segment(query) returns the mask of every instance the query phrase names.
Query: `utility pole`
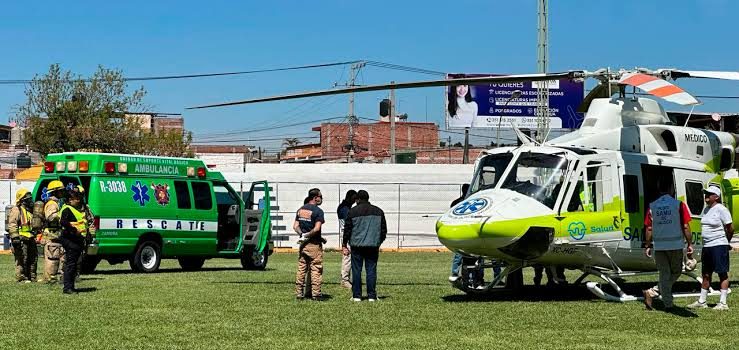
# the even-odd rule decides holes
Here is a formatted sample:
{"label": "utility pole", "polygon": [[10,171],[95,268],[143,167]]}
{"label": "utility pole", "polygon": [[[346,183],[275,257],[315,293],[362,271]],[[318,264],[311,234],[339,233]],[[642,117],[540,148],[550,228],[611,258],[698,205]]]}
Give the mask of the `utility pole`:
{"label": "utility pole", "polygon": [[463,156],[462,163],[464,164],[468,164],[469,162],[469,158],[468,154],[469,148],[469,128],[465,128],[464,133],[464,139]]}
{"label": "utility pole", "polygon": [[[390,116],[389,114],[390,122],[390,150],[391,162],[392,164],[396,163],[395,155],[396,153],[395,143],[396,133],[395,126],[396,128],[395,114],[396,116],[395,103],[395,95],[394,88],[390,88],[390,96],[389,98],[391,102],[390,105]],[[395,83],[394,81],[391,81],[391,85]]]}
{"label": "utility pole", "polygon": [[[358,123],[358,120],[355,115],[355,96],[354,92],[351,92],[349,98],[349,109],[347,117],[348,129],[348,145],[347,156],[348,154],[347,162],[352,162],[355,147],[354,142],[354,125]],[[358,62],[351,65],[349,79],[345,86],[352,87],[356,86],[356,78],[361,68],[367,63],[363,62]]]}
{"label": "utility pole", "polygon": [[[538,0],[538,29],[537,52],[537,67],[539,73],[546,73],[548,68],[548,0]],[[539,143],[543,143],[549,132],[549,100],[548,81],[540,81],[537,90],[537,106],[536,110],[537,124],[537,133],[536,138]]]}

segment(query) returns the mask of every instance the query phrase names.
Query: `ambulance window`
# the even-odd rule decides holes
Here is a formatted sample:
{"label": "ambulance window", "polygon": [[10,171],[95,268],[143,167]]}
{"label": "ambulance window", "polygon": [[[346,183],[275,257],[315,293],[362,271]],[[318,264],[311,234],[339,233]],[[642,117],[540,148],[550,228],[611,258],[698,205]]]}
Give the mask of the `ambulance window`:
{"label": "ambulance window", "polygon": [[194,200],[196,209],[205,210],[212,210],[212,195],[209,183],[205,182],[192,182],[191,184],[193,192]]}
{"label": "ambulance window", "polygon": [[182,181],[174,181],[176,196],[179,209],[190,209],[191,207],[190,195],[188,187],[186,182]]}
{"label": "ambulance window", "polygon": [[686,199],[687,205],[692,215],[700,216],[704,206],[703,186],[700,182],[686,181],[685,185]]}

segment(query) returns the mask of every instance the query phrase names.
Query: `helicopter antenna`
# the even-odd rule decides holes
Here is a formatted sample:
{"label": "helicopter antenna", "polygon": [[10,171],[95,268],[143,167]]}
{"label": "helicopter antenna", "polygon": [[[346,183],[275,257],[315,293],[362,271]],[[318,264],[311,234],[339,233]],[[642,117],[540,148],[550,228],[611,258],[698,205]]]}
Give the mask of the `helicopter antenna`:
{"label": "helicopter antenna", "polygon": [[694,109],[696,105],[694,105],[696,104],[692,105],[691,109],[687,118],[685,122],[684,127],[687,127],[689,121]]}

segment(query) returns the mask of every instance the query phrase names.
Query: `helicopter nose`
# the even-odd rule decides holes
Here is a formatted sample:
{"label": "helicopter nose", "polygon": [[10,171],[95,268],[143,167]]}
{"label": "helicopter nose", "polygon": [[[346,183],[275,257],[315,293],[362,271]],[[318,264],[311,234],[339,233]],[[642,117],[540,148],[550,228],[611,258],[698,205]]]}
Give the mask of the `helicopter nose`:
{"label": "helicopter nose", "polygon": [[490,191],[483,197],[493,204],[487,205],[477,205],[484,208],[473,213],[463,210],[480,203],[479,198],[472,198],[451,210],[436,223],[436,231],[440,242],[450,249],[456,251],[487,256],[498,256],[502,254],[522,258],[529,258],[540,255],[543,248],[545,252],[549,245],[539,244],[549,240],[557,223],[553,221],[552,210],[535,200],[515,192],[503,190]]}

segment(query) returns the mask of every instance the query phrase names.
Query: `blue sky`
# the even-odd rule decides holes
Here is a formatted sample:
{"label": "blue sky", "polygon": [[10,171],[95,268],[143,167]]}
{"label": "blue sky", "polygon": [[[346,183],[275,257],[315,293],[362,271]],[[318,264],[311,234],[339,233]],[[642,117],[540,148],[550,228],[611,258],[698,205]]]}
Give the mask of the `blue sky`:
{"label": "blue sky", "polygon": [[[139,76],[222,72],[365,59],[450,72],[489,73],[524,73],[536,71],[536,4],[535,0],[507,1],[214,1],[134,1],[116,2],[80,1],[70,4],[48,1],[4,3],[0,16],[0,79],[26,79],[46,71],[53,62],[84,76],[100,66],[122,69],[127,76]],[[550,1],[550,71],[607,67],[675,67],[691,69],[739,71],[739,2],[726,0],[682,1],[595,1]],[[183,109],[189,106],[291,92],[328,88],[348,78],[345,66],[311,70],[232,77],[146,82],[146,102],[155,112],[184,113],[187,128],[194,132],[196,140],[207,141],[214,133],[244,131],[228,137],[241,140],[289,136],[311,136],[310,125],[250,132],[254,129],[346,115],[348,97],[342,96],[193,111]],[[443,122],[443,92],[442,88],[398,91],[398,111],[409,114],[410,120]],[[739,96],[739,82],[679,81],[680,85],[694,94]],[[435,78],[425,75],[367,67],[360,76],[360,84]],[[0,122],[6,121],[14,106],[24,102],[22,85],[0,85]],[[356,111],[360,117],[375,118],[378,103],[387,93],[377,92],[358,95]],[[700,111],[739,111],[739,100],[706,100]],[[280,141],[259,143],[274,149]],[[667,103],[666,109],[680,109]]]}

